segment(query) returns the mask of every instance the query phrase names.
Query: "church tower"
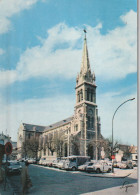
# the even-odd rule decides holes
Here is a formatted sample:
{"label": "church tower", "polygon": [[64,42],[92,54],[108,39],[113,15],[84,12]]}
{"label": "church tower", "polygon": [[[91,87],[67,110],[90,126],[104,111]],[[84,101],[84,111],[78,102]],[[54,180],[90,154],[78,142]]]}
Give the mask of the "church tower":
{"label": "church tower", "polygon": [[85,34],[83,51],[81,67],[80,73],[77,75],[76,82],[76,89],[75,87],[76,92],[76,96],[75,115],[79,116],[80,122],[79,129],[81,133],[80,144],[80,155],[88,155],[87,152],[87,145],[89,141],[93,139],[94,136],[97,140],[100,133],[100,120],[98,116],[96,100],[96,91],[95,76],[94,71],[92,74],[91,70],[88,53],[87,42],[86,36],[86,32],[84,29]]}

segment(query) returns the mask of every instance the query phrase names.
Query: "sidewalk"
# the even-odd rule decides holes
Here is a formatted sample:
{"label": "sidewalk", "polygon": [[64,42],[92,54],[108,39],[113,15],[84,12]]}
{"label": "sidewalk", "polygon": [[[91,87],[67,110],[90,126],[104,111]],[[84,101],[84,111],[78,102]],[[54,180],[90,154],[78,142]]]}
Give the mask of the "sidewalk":
{"label": "sidewalk", "polygon": [[137,178],[137,168],[133,168],[135,169],[125,169],[127,170],[123,169],[124,170],[120,169],[114,169],[114,173],[103,173],[97,174],[93,173],[89,174],[90,173],[86,174],[87,176],[96,177],[106,177],[110,178],[108,177],[113,178],[124,178],[135,174],[136,176],[135,177]]}
{"label": "sidewalk", "polygon": [[[105,189],[93,192],[91,192],[83,194],[81,195],[140,195],[138,192],[137,185],[139,184],[135,183],[131,184],[127,183],[124,183],[124,185],[110,188]],[[123,177],[127,177],[135,179],[137,179],[137,168],[133,168],[135,169],[126,170],[116,169],[115,168],[114,173],[109,173],[108,172],[109,176],[106,174],[100,174],[103,176],[99,176],[99,174],[98,173],[98,177],[119,177],[119,178]]]}
{"label": "sidewalk", "polygon": [[[139,195],[137,191],[137,183],[133,184],[130,184],[122,186],[119,186],[111,188],[106,189],[93,192],[89,193],[81,194],[84,195]],[[126,190],[127,187],[127,192]]]}

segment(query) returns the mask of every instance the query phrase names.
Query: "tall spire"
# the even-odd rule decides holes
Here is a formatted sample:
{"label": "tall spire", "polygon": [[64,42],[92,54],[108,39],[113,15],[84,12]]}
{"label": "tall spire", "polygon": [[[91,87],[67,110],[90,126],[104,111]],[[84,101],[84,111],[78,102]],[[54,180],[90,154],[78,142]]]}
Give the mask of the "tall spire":
{"label": "tall spire", "polygon": [[85,29],[84,30],[85,35],[84,42],[83,53],[82,58],[81,71],[80,72],[81,74],[85,74],[89,71],[91,71],[90,68],[90,66],[88,54],[87,44],[86,33],[87,33]]}
{"label": "tall spire", "polygon": [[86,81],[87,82],[95,83],[95,76],[94,71],[92,75],[90,65],[88,54],[87,43],[86,33],[87,33],[85,29],[83,30],[85,34],[84,43],[83,51],[82,60],[80,74],[77,75],[77,77],[76,81],[77,85],[78,85]]}

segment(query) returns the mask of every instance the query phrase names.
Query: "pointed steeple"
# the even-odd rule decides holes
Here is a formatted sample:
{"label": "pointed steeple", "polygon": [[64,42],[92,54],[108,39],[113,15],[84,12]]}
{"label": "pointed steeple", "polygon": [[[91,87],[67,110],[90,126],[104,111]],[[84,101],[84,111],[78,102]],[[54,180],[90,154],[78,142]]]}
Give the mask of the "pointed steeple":
{"label": "pointed steeple", "polygon": [[96,84],[95,83],[95,76],[94,71],[92,75],[90,65],[88,53],[87,43],[86,34],[86,30],[84,30],[85,34],[84,43],[83,51],[82,60],[80,73],[77,75],[77,83],[76,81],[77,85],[78,85],[84,82],[88,82]]}
{"label": "pointed steeple", "polygon": [[81,69],[80,73],[84,75],[85,74],[89,71],[91,71],[90,66],[88,54],[87,43],[86,36],[86,32],[84,29],[85,34],[84,43],[83,51],[82,60]]}

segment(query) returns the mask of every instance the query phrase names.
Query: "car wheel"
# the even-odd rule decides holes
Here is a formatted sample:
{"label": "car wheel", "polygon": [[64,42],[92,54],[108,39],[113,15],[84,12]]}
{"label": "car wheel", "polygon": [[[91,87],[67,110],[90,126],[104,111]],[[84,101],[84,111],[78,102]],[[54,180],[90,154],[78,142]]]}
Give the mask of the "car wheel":
{"label": "car wheel", "polygon": [[111,171],[110,167],[107,172],[110,173]]}
{"label": "car wheel", "polygon": [[72,167],[72,171],[76,171],[76,167]]}
{"label": "car wheel", "polygon": [[100,173],[100,169],[98,168],[96,171],[96,173]]}

